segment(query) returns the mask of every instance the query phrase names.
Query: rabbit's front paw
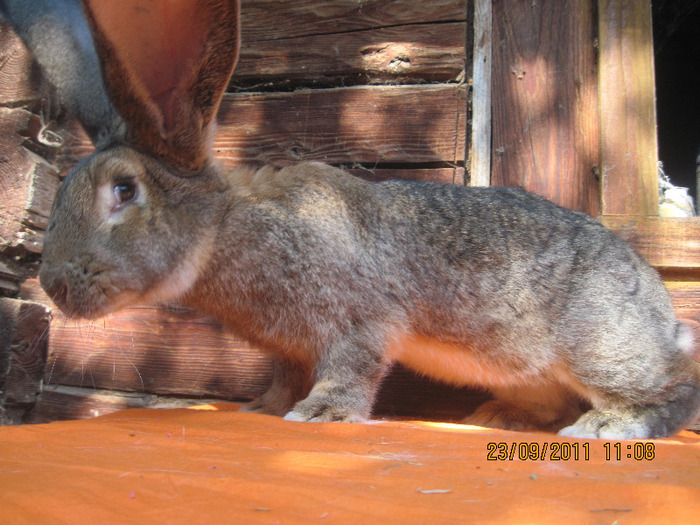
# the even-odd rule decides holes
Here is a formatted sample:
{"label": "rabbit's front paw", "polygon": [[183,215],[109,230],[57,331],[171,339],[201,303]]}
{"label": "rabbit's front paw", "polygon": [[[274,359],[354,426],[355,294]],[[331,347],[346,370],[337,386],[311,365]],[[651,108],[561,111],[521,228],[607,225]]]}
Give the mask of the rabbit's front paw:
{"label": "rabbit's front paw", "polygon": [[337,406],[324,397],[318,396],[310,396],[310,397],[296,404],[293,410],[286,414],[284,419],[289,421],[310,422],[363,422],[369,419],[351,408],[344,406]]}

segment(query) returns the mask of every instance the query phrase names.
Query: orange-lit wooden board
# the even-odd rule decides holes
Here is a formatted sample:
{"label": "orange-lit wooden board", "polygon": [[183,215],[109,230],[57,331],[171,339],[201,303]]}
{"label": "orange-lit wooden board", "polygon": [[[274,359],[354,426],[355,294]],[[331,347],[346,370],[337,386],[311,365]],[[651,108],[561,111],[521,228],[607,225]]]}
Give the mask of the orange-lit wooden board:
{"label": "orange-lit wooden board", "polygon": [[[621,459],[617,460],[617,444],[604,441],[564,440],[550,434],[497,431],[468,426],[420,422],[396,422],[372,424],[310,424],[286,422],[279,418],[234,412],[236,405],[225,404],[194,409],[155,410],[133,409],[90,420],[0,428],[0,523],[176,523],[398,523],[692,523],[700,516],[700,436],[686,431],[670,439],[641,442],[620,442]],[[506,459],[486,460],[490,450],[497,458],[500,448],[489,443],[506,443]],[[531,449],[541,455],[546,444],[545,459],[517,459]],[[553,452],[572,452],[569,460],[553,460]],[[514,459],[507,459],[515,442]],[[636,451],[642,459],[627,458]],[[606,459],[606,442],[612,457]]]}

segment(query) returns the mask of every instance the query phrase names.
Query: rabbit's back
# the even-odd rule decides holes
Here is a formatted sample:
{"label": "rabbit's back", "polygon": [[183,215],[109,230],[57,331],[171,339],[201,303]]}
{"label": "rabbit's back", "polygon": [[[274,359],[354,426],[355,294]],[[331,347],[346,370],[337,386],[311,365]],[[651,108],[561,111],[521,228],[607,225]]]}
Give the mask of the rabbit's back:
{"label": "rabbit's back", "polygon": [[[243,296],[231,290],[232,301],[246,301],[231,311],[254,309],[258,323],[246,315],[244,324],[257,323],[261,333],[277,326],[281,334],[308,332],[301,339],[324,341],[316,326],[347,330],[347,325],[362,319],[382,320],[382,324],[449,344],[478,346],[483,355],[493,352],[501,359],[512,358],[514,367],[546,366],[556,353],[574,352],[594,331],[604,332],[627,318],[639,320],[635,334],[651,332],[671,343],[675,322],[668,296],[658,276],[632,249],[591,217],[564,209],[519,188],[477,188],[399,181],[368,183],[330,167],[309,163],[277,171],[269,169],[248,181],[248,191],[238,178],[236,192],[246,194],[232,221],[237,236],[235,253],[223,258],[237,268],[225,273],[240,281],[232,287],[245,291]],[[262,310],[273,303],[287,318],[271,320]]]}

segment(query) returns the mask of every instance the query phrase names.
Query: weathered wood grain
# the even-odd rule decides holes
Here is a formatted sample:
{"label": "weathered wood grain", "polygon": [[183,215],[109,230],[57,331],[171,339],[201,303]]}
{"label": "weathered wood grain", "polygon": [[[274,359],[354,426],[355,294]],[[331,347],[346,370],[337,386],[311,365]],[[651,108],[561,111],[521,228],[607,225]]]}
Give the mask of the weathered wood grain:
{"label": "weathered wood grain", "polygon": [[464,160],[464,141],[466,102],[466,90],[463,86],[447,85],[424,86],[387,86],[357,87],[275,94],[228,94],[219,114],[220,129],[214,147],[217,156],[230,164],[245,162],[261,162],[278,165],[293,163],[303,160],[315,160],[331,163],[355,162],[366,163],[393,163],[458,162]]}
{"label": "weathered wood grain", "polygon": [[657,151],[653,49],[650,2],[641,2],[634,0],[598,0],[598,11],[599,81],[602,196],[602,213],[606,215],[630,215],[645,216],[658,215],[658,192]]}
{"label": "weathered wood grain", "polygon": [[0,108],[0,196],[0,246],[22,249],[32,253],[40,253],[43,237],[43,231],[47,224],[54,196],[58,186],[58,173],[54,167],[28,149],[32,143],[37,144],[29,138],[32,134],[30,128],[36,116],[23,109]]}
{"label": "weathered wood grain", "polygon": [[465,27],[463,22],[455,23],[396,26],[373,30],[297,37],[289,39],[267,40],[244,44],[231,83],[232,87],[264,86],[271,83],[294,83],[308,86],[387,82],[451,81],[457,79],[464,71],[465,57],[464,37]]}
{"label": "weathered wood grain", "polygon": [[16,296],[20,290],[20,282],[22,279],[21,272],[15,267],[10,267],[7,263],[0,260],[0,294],[7,296]]}
{"label": "weathered wood grain", "polygon": [[603,215],[600,220],[604,225],[626,240],[653,266],[660,268],[700,268],[700,218],[665,218]]}
{"label": "weathered wood grain", "polygon": [[130,408],[180,408],[207,403],[205,399],[172,398],[147,394],[130,393],[111,390],[102,390],[56,385],[46,385],[38,398],[33,410],[24,417],[23,422],[34,424],[62,420],[86,419],[103,415]]}
{"label": "weathered wood grain", "polygon": [[466,43],[473,45],[471,125],[468,166],[469,174],[469,184],[473,186],[489,186],[491,181],[492,105],[492,55],[493,45],[492,22],[492,0],[475,0],[474,5],[474,14],[473,43]]}
{"label": "weathered wood grain", "polygon": [[321,2],[270,0],[242,0],[241,7],[242,40],[244,46],[248,43],[263,41],[286,39],[303,36],[341,33],[394,26],[440,22],[465,21],[467,4],[462,0],[433,0],[429,3],[421,2],[390,0],[325,0]]}
{"label": "weathered wood grain", "polygon": [[[245,163],[285,165],[305,160],[315,160],[330,163],[392,163],[411,164],[436,162],[463,163],[465,156],[466,103],[466,86],[439,84],[418,86],[368,86],[319,90],[305,90],[289,93],[239,93],[226,95],[218,115],[219,130],[214,143],[214,155],[230,166]],[[93,150],[89,140],[78,128],[66,131],[66,144],[55,163],[62,168],[71,166]]]}
{"label": "weathered wood grain", "polygon": [[0,298],[0,424],[19,424],[26,413],[32,408],[41,389],[41,382],[46,362],[47,340],[49,320],[49,310],[42,305],[8,298]]}
{"label": "weathered wood grain", "polygon": [[493,107],[492,185],[518,185],[544,196],[563,206],[597,216],[599,212],[599,191],[594,172],[598,154],[596,106],[597,102],[595,56],[592,40],[594,32],[593,7],[591,0],[567,0],[563,2],[512,2],[498,1],[493,3]]}
{"label": "weathered wood grain", "polygon": [[227,399],[249,399],[264,392],[270,380],[269,360],[262,354],[226,332],[212,318],[203,318],[188,310],[176,309],[131,308],[94,323],[68,321],[59,312],[55,312],[50,334],[48,364],[44,380],[47,385],[63,385],[166,395],[172,394],[193,397],[209,396]]}

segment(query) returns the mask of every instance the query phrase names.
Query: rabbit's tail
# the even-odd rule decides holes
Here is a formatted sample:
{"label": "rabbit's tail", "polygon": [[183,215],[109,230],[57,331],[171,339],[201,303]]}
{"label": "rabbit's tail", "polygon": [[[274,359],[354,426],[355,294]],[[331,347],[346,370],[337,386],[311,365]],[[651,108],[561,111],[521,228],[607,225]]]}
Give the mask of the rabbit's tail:
{"label": "rabbit's tail", "polygon": [[694,352],[694,337],[691,329],[687,324],[680,322],[676,322],[675,331],[675,341],[678,348],[688,355],[692,355]]}

